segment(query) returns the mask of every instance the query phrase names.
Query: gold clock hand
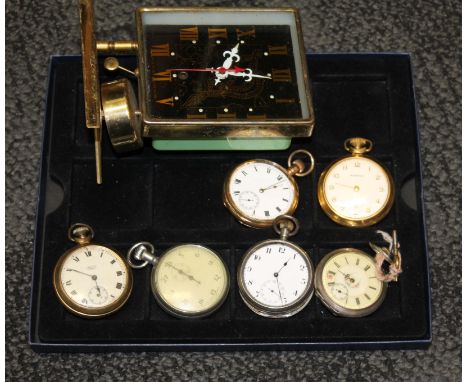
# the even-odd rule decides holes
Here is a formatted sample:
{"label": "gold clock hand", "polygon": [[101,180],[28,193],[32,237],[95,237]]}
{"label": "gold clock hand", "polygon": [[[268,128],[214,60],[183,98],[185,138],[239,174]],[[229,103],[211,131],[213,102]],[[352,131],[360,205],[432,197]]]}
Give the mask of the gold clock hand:
{"label": "gold clock hand", "polygon": [[340,186],[343,187],[351,188],[352,189],[356,192],[357,192],[361,189],[360,188],[358,185],[354,185],[354,186],[338,183],[335,183],[335,184]]}
{"label": "gold clock hand", "polygon": [[259,192],[262,193],[266,190],[268,190],[272,188],[276,188],[277,185],[285,181],[287,179],[284,179],[271,185],[265,188],[260,188]]}

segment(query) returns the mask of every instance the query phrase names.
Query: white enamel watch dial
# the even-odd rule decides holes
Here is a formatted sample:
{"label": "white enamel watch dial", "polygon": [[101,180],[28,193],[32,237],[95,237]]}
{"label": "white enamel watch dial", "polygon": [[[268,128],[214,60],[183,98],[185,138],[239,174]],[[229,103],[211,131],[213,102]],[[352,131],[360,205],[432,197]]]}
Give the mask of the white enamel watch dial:
{"label": "white enamel watch dial", "polygon": [[331,309],[334,314],[347,317],[360,317],[368,315],[375,311],[382,303],[384,299],[386,291],[386,284],[376,278],[375,263],[373,258],[364,252],[353,248],[342,248],[330,253],[322,259],[317,268],[315,282],[317,295],[326,306]]}
{"label": "white enamel watch dial", "polygon": [[[314,160],[310,152],[303,150],[296,150],[288,157],[288,170],[276,163],[268,160],[257,159],[244,162],[235,167],[228,176],[224,185],[224,204],[241,223],[252,227],[261,228],[271,226],[275,218],[281,215],[290,215],[296,210],[299,199],[299,190],[293,176],[305,176],[311,173],[314,167]],[[311,162],[309,169],[305,170],[305,165],[300,159],[294,161],[292,159],[300,153],[307,155]]]}
{"label": "white enamel watch dial", "polygon": [[89,318],[105,316],[117,310],[128,300],[132,287],[132,276],[130,268],[118,253],[114,250],[105,246],[96,244],[85,244],[73,248],[65,253],[59,260],[54,270],[54,285],[57,296],[67,309],[78,315]]}
{"label": "white enamel watch dial", "polygon": [[376,223],[385,217],[389,211],[393,202],[394,194],[393,182],[389,173],[383,166],[373,159],[363,156],[363,152],[355,153],[351,147],[353,155],[345,157],[332,163],[320,176],[318,189],[319,202],[325,213],[334,221],[345,226],[368,226]]}
{"label": "white enamel watch dial", "polygon": [[233,211],[237,213],[238,217],[244,217],[252,222],[264,223],[268,225],[279,215],[292,213],[296,208],[298,201],[298,191],[296,183],[293,178],[288,175],[285,169],[272,162],[264,160],[253,160],[245,162],[238,166],[233,170],[226,183],[226,196]]}
{"label": "white enamel watch dial", "polygon": [[[194,244],[184,244],[171,248],[159,257],[153,256],[154,248],[150,243],[138,243],[131,248],[127,257],[132,267],[140,268],[150,262],[154,264],[151,277],[151,285],[154,296],[162,308],[174,316],[184,318],[193,318],[207,316],[219,308],[226,299],[229,289],[229,272],[223,260],[213,251],[205,247]],[[140,265],[135,265],[133,259],[148,261]],[[143,253],[143,257],[138,257]]]}
{"label": "white enamel watch dial", "polygon": [[251,310],[260,315],[273,318],[286,317],[292,316],[302,310],[311,299],[313,292],[313,279],[314,273],[313,266],[306,252],[298,246],[288,241],[281,240],[269,240],[259,243],[247,251],[242,260],[238,270],[238,282],[240,294],[246,304]]}

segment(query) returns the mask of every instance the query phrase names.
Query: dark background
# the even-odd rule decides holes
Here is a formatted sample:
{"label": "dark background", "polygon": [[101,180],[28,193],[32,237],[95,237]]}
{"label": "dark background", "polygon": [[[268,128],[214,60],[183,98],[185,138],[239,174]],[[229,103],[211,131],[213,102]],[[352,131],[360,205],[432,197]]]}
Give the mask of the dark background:
{"label": "dark background", "polygon": [[173,378],[177,380],[313,380],[459,380],[461,376],[461,11],[461,1],[336,1],[205,1],[197,3],[173,1],[118,3],[110,0],[96,0],[97,31],[99,39],[129,39],[134,37],[133,10],[140,5],[174,6],[178,5],[265,6],[297,6],[301,11],[306,48],[311,52],[408,52],[412,54],[419,110],[422,159],[433,300],[433,343],[428,350],[406,351],[171,353],[35,354],[27,344],[28,316],[37,187],[49,57],[53,54],[76,54],[80,52],[78,0],[46,0],[38,2],[16,0],[6,3],[6,319],[6,376],[8,380],[73,380],[122,381],[147,379],[162,380]]}

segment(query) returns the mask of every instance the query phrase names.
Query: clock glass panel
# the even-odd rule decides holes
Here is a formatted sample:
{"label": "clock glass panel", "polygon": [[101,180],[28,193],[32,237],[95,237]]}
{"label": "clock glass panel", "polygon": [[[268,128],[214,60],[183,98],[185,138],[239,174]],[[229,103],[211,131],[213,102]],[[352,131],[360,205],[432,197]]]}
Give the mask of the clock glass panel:
{"label": "clock glass panel", "polygon": [[[172,12],[142,12],[144,55],[146,73],[146,106],[148,116],[153,119],[183,119],[238,120],[300,119],[309,118],[303,82],[303,76],[296,32],[294,12],[271,12],[275,19],[269,20],[268,14],[253,12],[230,12]],[[270,21],[276,25],[261,24]],[[162,13],[171,17],[160,18]],[[167,25],[160,24],[167,21]]]}

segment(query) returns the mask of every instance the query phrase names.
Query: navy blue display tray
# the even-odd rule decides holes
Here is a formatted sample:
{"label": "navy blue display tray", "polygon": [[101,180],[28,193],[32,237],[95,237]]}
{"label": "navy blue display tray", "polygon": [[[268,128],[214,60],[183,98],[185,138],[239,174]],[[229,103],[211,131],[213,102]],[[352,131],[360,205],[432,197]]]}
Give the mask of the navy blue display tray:
{"label": "navy blue display tray", "polygon": [[[231,350],[248,349],[395,349],[428,347],[431,341],[431,315],[427,244],[424,219],[418,127],[410,57],[405,54],[316,54],[307,56],[316,115],[316,126],[312,138],[294,139],[290,150],[272,152],[158,152],[152,149],[149,140],[141,152],[126,156],[115,156],[105,133],[103,143],[103,185],[95,185],[93,133],[85,129],[81,57],[53,57],[51,61],[43,144],[39,199],[38,203],[30,318],[30,345],[37,351]],[[356,319],[335,317],[314,297],[304,310],[291,318],[272,320],[255,315],[242,302],[235,280],[238,263],[245,250],[255,243],[277,235],[270,229],[258,230],[241,226],[222,204],[222,185],[228,170],[241,161],[254,158],[266,158],[285,165],[289,152],[299,148],[309,149],[315,156],[316,168],[312,176],[298,180],[301,197],[296,216],[301,221],[301,231],[292,240],[308,251],[315,266],[328,251],[348,245],[371,252],[367,244],[370,239],[377,240],[375,230],[399,230],[404,272],[397,283],[390,283],[387,297],[379,310],[367,317]],[[74,222],[90,223],[96,233],[95,242],[111,246],[125,253],[133,243],[144,240],[155,244],[157,251],[186,242],[196,242],[215,249],[229,265],[231,287],[226,303],[214,314],[203,319],[185,320],[172,317],[162,310],[152,296],[149,283],[150,269],[134,271],[134,289],[126,306],[114,315],[99,320],[86,320],[74,316],[64,309],[54,294],[52,279],[54,265],[62,253],[73,246],[67,239],[67,229]],[[387,165],[395,181],[396,191],[395,203],[388,217],[373,227],[354,229],[339,226],[328,219],[319,207],[316,192],[319,174],[332,160],[344,155],[343,141],[352,136],[363,136],[372,140],[375,146],[371,155]],[[134,67],[136,62],[130,57],[123,57],[123,66]],[[103,81],[114,77],[101,70]]]}

